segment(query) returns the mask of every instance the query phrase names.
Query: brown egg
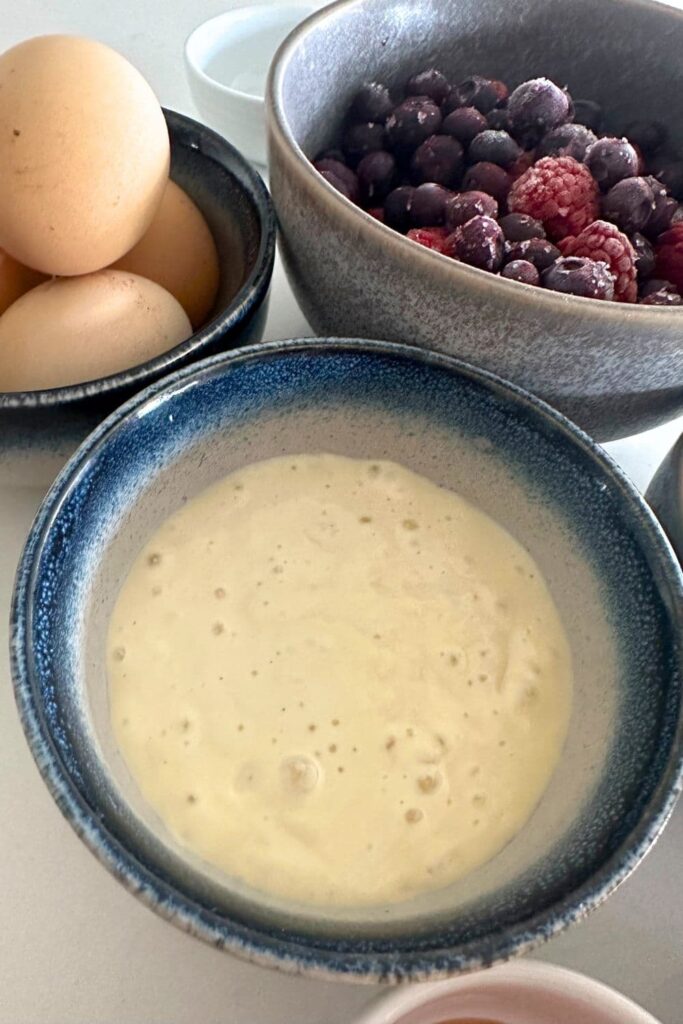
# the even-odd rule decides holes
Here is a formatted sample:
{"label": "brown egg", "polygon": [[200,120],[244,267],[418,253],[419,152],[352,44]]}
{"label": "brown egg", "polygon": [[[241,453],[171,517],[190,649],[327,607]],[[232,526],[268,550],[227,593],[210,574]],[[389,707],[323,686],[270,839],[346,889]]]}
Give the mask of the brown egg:
{"label": "brown egg", "polygon": [[169,180],[160,205],[147,232],[134,248],[116,263],[114,267],[137,273],[160,284],[179,300],[195,329],[206,320],[214,304],[219,283],[219,269],[218,256],[213,238],[204,217],[191,199],[177,184]]}
{"label": "brown egg", "polygon": [[139,364],[165,352],[190,336],[192,331],[188,317],[176,299],[160,286],[134,274],[107,269],[90,275],[52,280],[38,286],[18,299],[0,318],[0,391],[43,390],[101,378]]}
{"label": "brown egg", "polygon": [[0,249],[0,316],[14,302],[22,295],[46,280],[47,276],[24,266]]}
{"label": "brown egg", "polygon": [[0,55],[0,246],[20,262],[48,274],[69,275],[83,274],[108,266],[133,247],[147,230],[163,195],[169,168],[169,139],[161,108],[146,81],[122,56],[99,42],[68,36],[41,36],[22,43]]}

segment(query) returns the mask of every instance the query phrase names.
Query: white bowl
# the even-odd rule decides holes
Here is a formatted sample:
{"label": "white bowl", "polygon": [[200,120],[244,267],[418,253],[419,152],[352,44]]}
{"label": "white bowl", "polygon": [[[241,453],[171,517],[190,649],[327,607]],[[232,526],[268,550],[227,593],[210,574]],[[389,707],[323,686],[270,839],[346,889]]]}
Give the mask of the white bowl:
{"label": "white bowl", "polygon": [[304,2],[278,2],[236,7],[199,25],[189,36],[185,45],[185,65],[191,93],[197,109],[206,123],[224,136],[249,159],[261,165],[266,163],[266,151],[264,113],[264,96],[267,73],[270,62],[280,44],[295,26],[318,8],[320,3]]}
{"label": "white bowl", "polygon": [[440,982],[403,986],[379,997],[356,1019],[355,1024],[439,1024],[461,1020],[497,1021],[501,1024],[660,1024],[651,1014],[611,988],[582,974],[539,961],[521,960],[473,974]]}

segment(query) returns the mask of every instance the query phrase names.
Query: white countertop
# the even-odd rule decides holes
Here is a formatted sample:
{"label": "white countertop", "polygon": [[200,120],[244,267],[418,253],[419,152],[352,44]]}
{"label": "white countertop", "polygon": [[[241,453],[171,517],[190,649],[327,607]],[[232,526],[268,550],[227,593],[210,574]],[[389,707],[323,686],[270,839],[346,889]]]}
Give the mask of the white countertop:
{"label": "white countertop", "polygon": [[[374,994],[371,989],[290,977],[237,961],[178,931],[138,903],[95,861],[62,818],[39,777],[23,737],[14,706],[7,661],[7,618],[14,567],[41,493],[36,490],[0,488],[0,932],[0,1024],[350,1024],[359,1008]],[[654,850],[630,880],[587,920],[541,948],[536,955],[584,971],[622,990],[668,1024],[681,1024],[683,996],[683,804]],[[164,105],[196,116],[186,86],[181,57],[184,38],[196,24],[230,6],[226,0],[120,0],[116,3],[88,0],[5,0],[0,21],[0,51],[27,36],[52,32],[75,32],[96,37],[120,50],[147,76]],[[682,420],[607,447],[642,489],[683,428]],[[310,334],[277,262],[265,338],[274,339]]]}

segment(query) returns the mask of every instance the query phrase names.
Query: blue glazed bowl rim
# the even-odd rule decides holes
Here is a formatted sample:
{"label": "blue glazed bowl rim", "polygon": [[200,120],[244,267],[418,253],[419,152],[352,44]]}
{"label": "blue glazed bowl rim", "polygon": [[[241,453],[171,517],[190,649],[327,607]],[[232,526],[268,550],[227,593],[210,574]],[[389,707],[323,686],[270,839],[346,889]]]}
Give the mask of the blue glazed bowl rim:
{"label": "blue glazed bowl rim", "polygon": [[15,698],[27,741],[42,777],[65,818],[101,863],[131,892],[161,916],[208,943],[250,961],[294,973],[366,983],[434,980],[501,962],[524,953],[589,914],[628,877],[659,836],[683,787],[683,707],[679,707],[679,720],[665,767],[643,814],[621,845],[587,880],[554,905],[516,924],[504,926],[487,936],[455,947],[396,953],[389,951],[336,952],[310,941],[282,940],[278,936],[220,916],[173,888],[146,867],[104,827],[96,811],[86,801],[63,766],[43,712],[42,703],[35,698],[27,654],[27,628],[43,545],[59,514],[60,504],[89,461],[106,446],[109,436],[159,400],[184,391],[188,386],[246,363],[303,353],[312,357],[341,352],[416,361],[484,386],[498,400],[513,402],[582,450],[609,478],[643,528],[645,547],[658,565],[662,580],[674,598],[670,613],[677,627],[679,662],[683,671],[683,574],[665,534],[642,496],[608,454],[576,425],[540,399],[493,374],[446,355],[394,342],[338,338],[300,338],[253,345],[219,354],[186,367],[144,389],[117,409],[88,436],[59,474],[37,512],[18,565],[10,617],[10,656]]}
{"label": "blue glazed bowl rim", "polygon": [[[0,392],[0,410],[39,407],[67,406],[85,399],[109,395],[121,389],[138,388],[176,368],[179,363],[194,352],[200,351],[216,339],[217,335],[226,336],[257,307],[262,303],[269,286],[275,260],[276,216],[270,194],[258,172],[236,148],[216,132],[185,114],[162,107],[169,128],[192,129],[198,138],[203,138],[223,154],[223,163],[230,174],[232,166],[239,168],[239,179],[233,174],[240,188],[253,203],[260,226],[261,236],[252,269],[227,308],[205,323],[186,340],[150,360],[106,377],[53,389],[16,392]],[[195,142],[190,145],[201,151],[201,143]],[[207,159],[216,159],[209,154]]]}

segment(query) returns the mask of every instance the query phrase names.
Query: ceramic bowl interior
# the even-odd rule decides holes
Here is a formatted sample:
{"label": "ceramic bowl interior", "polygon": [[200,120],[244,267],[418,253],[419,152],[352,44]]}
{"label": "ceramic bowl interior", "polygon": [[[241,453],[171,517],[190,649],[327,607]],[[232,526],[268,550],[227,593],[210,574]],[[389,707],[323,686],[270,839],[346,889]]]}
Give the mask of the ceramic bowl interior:
{"label": "ceramic bowl interior", "polygon": [[[19,569],[13,614],[13,669],[21,717],[39,767],[65,815],[95,853],[127,886],[176,923],[222,948],[280,967],[364,980],[432,977],[486,964],[526,948],[583,915],[629,872],[662,828],[679,782],[681,750],[681,581],[678,568],[647,506],[595,445],[565,420],[530,396],[446,357],[385,343],[304,341],[265,345],[215,358],[139,395],[91,435],[55,483],[35,522]],[[465,879],[402,905],[327,913],[273,899],[211,869],[178,845],[142,800],[116,749],[109,718],[105,657],[105,633],[116,594],[140,548],[163,520],[203,488],[242,465],[274,455],[320,451],[395,460],[458,492],[494,517],[528,548],[546,576],[570,638],[576,682],[569,737],[553,781],[525,828],[499,855]]]}

